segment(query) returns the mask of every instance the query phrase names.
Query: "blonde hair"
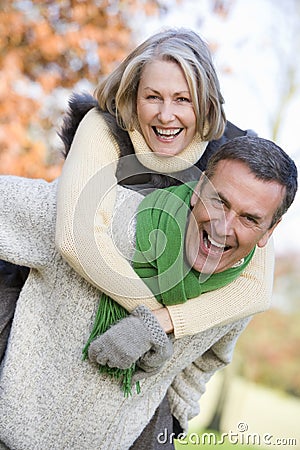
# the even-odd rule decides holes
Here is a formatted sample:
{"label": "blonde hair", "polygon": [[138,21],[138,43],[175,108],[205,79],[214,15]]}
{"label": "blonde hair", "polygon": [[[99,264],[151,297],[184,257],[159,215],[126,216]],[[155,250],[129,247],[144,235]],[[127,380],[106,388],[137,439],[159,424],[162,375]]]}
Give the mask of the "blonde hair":
{"label": "blonde hair", "polygon": [[136,128],[138,124],[136,107],[138,86],[144,69],[147,63],[157,60],[176,62],[183,71],[189,88],[196,115],[196,127],[198,132],[203,140],[219,139],[224,131],[226,120],[223,108],[224,99],[221,94],[219,82],[207,44],[193,31],[186,29],[172,29],[155,34],[149,38],[132,51],[108,77],[96,88],[95,95],[101,109],[108,111],[116,117],[120,126],[128,131]]}

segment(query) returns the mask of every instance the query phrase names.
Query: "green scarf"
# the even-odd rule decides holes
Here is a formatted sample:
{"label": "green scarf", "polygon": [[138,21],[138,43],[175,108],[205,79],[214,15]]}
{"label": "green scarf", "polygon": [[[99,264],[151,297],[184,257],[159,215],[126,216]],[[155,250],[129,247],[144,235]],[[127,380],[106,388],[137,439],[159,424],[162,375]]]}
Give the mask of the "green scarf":
{"label": "green scarf", "polygon": [[[158,301],[165,305],[172,305],[185,302],[189,299],[197,297],[205,292],[221,288],[236,279],[246,267],[254,254],[255,248],[250,253],[238,267],[231,268],[223,272],[213,274],[208,277],[204,277],[195,270],[190,268],[184,258],[184,240],[187,222],[190,211],[190,201],[196,182],[192,182],[164,189],[159,189],[146,196],[140,204],[138,209],[136,229],[136,249],[133,261],[134,269],[152,291]],[[92,340],[106,331],[110,326],[126,316],[128,312],[121,306],[105,294],[101,294],[99,306],[93,330],[87,343],[83,350],[84,358],[87,358],[88,348]],[[99,370],[121,380],[125,396],[131,394],[131,377],[135,370],[135,364],[129,370],[123,370],[100,366]],[[139,384],[136,389],[139,393]]]}

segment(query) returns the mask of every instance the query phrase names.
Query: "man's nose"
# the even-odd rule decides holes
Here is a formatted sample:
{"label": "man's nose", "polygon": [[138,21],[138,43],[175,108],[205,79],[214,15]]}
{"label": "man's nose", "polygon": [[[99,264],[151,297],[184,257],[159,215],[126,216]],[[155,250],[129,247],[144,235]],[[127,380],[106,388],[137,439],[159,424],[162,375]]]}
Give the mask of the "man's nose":
{"label": "man's nose", "polygon": [[161,123],[166,124],[164,123],[168,123],[173,120],[174,120],[175,115],[174,114],[174,106],[169,102],[164,102],[160,104],[158,118]]}
{"label": "man's nose", "polygon": [[234,213],[235,212],[228,212],[222,211],[222,212],[218,218],[218,219],[214,221],[214,227],[216,235],[220,237],[221,238],[225,238],[232,235],[234,233],[236,217]]}

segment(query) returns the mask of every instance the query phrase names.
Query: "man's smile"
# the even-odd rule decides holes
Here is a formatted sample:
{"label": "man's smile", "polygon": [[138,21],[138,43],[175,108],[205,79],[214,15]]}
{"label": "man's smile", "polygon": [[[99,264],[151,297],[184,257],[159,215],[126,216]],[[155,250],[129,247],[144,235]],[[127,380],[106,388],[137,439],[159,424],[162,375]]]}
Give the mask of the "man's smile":
{"label": "man's smile", "polygon": [[211,256],[215,255],[219,257],[225,252],[231,249],[233,247],[223,244],[225,243],[218,242],[211,237],[205,230],[203,230],[200,245],[200,247],[203,253],[207,255],[211,255]]}

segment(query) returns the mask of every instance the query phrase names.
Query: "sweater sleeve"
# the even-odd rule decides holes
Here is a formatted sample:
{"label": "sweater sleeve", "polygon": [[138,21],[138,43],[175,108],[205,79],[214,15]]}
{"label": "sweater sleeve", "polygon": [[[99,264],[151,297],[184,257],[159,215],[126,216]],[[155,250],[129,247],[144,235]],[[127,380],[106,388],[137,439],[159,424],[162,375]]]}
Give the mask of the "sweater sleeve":
{"label": "sweater sleeve", "polygon": [[120,253],[108,233],[116,198],[116,169],[120,154],[118,146],[109,128],[101,114],[94,108],[86,114],[79,126],[76,133],[68,156],[64,164],[58,188],[56,236],[56,245],[61,254],[74,269],[78,273],[93,285],[110,296],[129,311],[142,303],[146,305],[151,309],[157,309],[161,307],[146,284],[139,278],[127,260]]}
{"label": "sweater sleeve", "polygon": [[30,179],[12,176],[0,176],[0,258],[14,264],[35,268],[41,268],[46,266],[53,257],[55,251],[54,240],[54,222],[55,212],[56,182],[48,183],[44,180]]}
{"label": "sweater sleeve", "polygon": [[179,422],[183,430],[187,433],[188,421],[199,414],[199,400],[206,390],[206,384],[215,372],[225,367],[231,362],[235,346],[238,338],[249,322],[251,318],[247,318],[234,323],[229,332],[218,341],[201,356],[188,366],[175,377],[168,391],[168,397],[172,413]]}
{"label": "sweater sleeve", "polygon": [[266,310],[270,307],[273,284],[274,262],[274,250],[273,241],[272,237],[266,247],[262,248],[257,248],[253,257],[248,266],[236,280],[224,287],[204,294],[183,304],[174,305],[167,307],[172,320],[176,339],[188,335],[192,335],[218,325],[223,325]]}

